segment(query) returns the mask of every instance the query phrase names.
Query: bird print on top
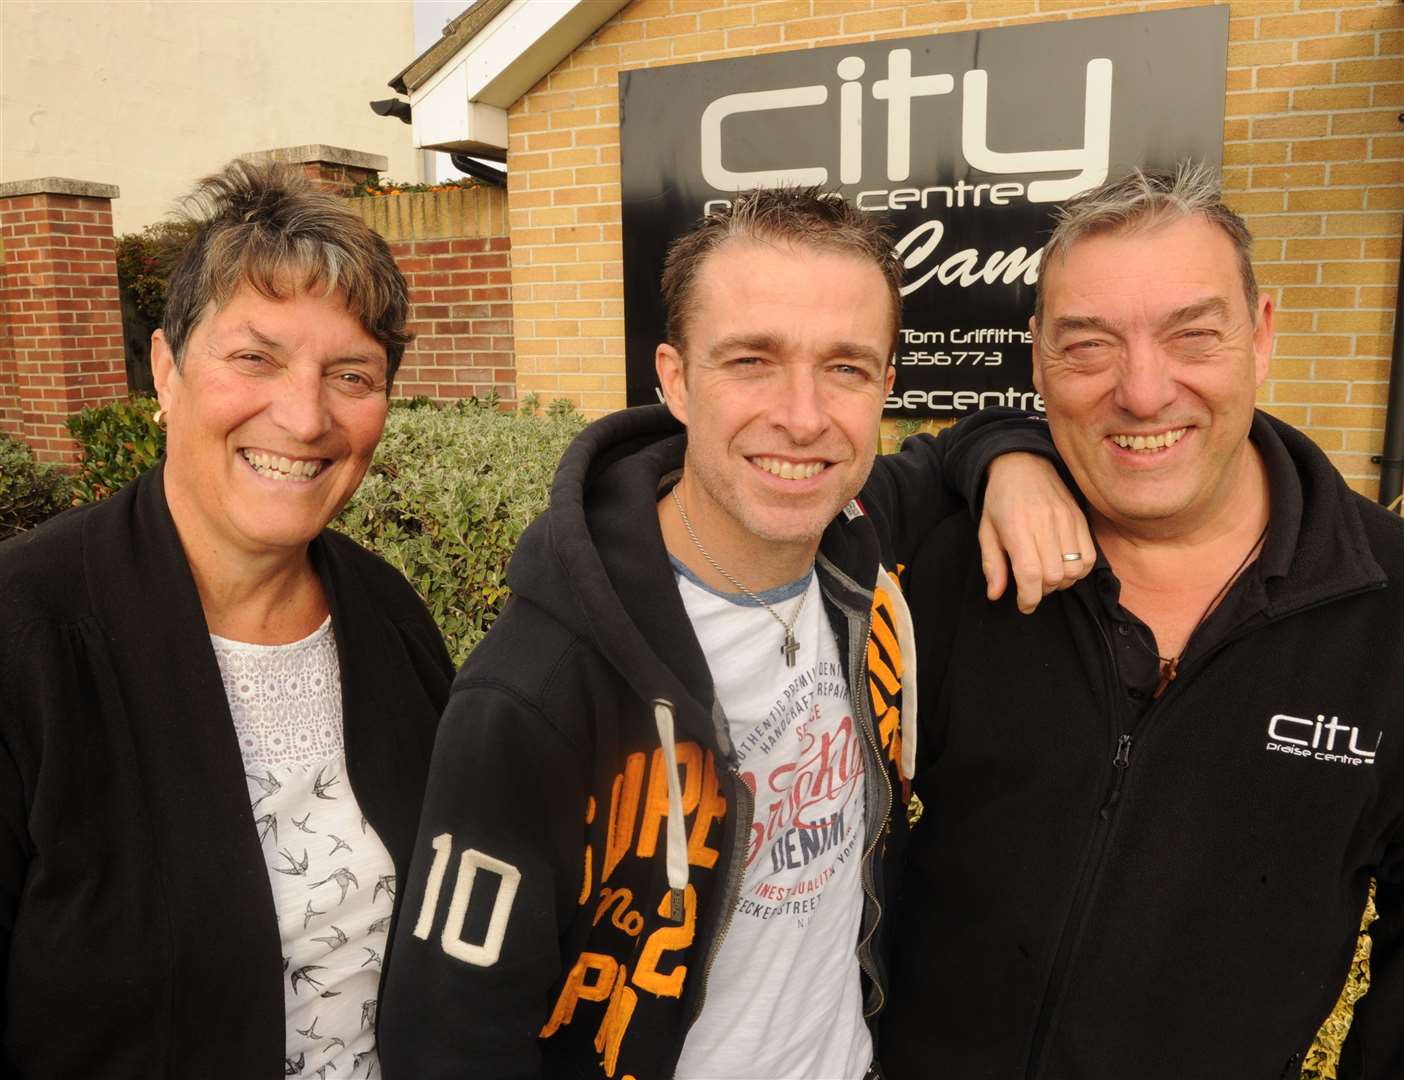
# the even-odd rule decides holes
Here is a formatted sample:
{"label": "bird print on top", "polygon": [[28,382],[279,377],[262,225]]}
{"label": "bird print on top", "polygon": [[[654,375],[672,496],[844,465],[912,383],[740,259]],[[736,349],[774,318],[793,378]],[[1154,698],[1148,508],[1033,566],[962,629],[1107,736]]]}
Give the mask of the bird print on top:
{"label": "bird print on top", "polygon": [[314,889],[318,888],[333,881],[340,889],[340,898],[337,904],[344,904],[348,888],[353,887],[359,888],[359,883],[354,874],[348,867],[342,866],[335,870],[324,879],[309,886]]}
{"label": "bird print on top", "polygon": [[354,1055],[352,1077],[357,1076],[356,1072],[361,1066],[363,1062],[367,1057],[372,1059],[367,1065],[367,1070],[363,1075],[367,1079],[373,1076],[375,1066],[374,1051],[366,1053]]}
{"label": "bird print on top", "polygon": [[345,932],[334,925],[330,926],[334,934],[326,936],[312,938],[313,941],[326,944],[329,952],[334,951],[338,948],[347,943],[349,939]]}
{"label": "bird print on top", "polygon": [[284,646],[256,646],[212,637],[245,767],[253,835],[261,843],[272,891],[284,959],[285,1075],[340,1080],[380,1076],[375,1046],[376,999],[394,901],[395,868],[373,825],[365,818],[347,773],[341,712],[341,683],[330,622],[305,640]]}
{"label": "bird print on top", "polygon": [[322,983],[310,972],[322,970],[324,965],[309,964],[294,970],[290,979],[290,984],[295,995],[297,993],[299,980],[316,990],[322,989]]}
{"label": "bird print on top", "polygon": [[248,774],[248,779],[252,780],[264,793],[251,805],[255,811],[264,800],[278,793],[281,789],[281,783],[275,778],[271,772],[266,772],[263,778]]}
{"label": "bird print on top", "polygon": [[324,779],[323,775],[326,771],[326,766],[318,770],[317,778],[314,782],[313,789],[316,799],[333,800],[338,797],[327,793],[331,787],[339,783],[339,778],[334,776]]}

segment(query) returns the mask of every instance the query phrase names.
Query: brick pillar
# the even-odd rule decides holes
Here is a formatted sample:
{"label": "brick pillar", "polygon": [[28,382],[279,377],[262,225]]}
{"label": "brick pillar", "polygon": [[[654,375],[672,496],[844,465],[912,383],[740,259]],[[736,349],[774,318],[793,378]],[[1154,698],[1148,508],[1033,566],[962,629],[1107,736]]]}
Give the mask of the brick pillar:
{"label": "brick pillar", "polygon": [[116,274],[111,200],[120,194],[116,186],[61,178],[0,182],[0,428],[27,440],[41,460],[71,462],[77,458],[77,446],[67,435],[65,420],[83,408],[122,398],[127,392],[120,307]]}
{"label": "brick pillar", "polygon": [[298,166],[317,188],[339,196],[349,196],[358,184],[375,177],[388,168],[388,157],[320,144],[308,145],[248,153],[240,156],[245,160],[256,163],[278,162]]}

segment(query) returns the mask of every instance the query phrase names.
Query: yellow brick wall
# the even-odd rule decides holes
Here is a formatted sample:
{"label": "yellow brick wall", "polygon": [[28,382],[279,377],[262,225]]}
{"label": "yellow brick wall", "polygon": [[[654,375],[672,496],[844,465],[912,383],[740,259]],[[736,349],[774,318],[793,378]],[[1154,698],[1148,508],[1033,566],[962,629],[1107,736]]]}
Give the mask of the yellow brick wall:
{"label": "yellow brick wall", "polygon": [[[1263,407],[1308,431],[1360,492],[1375,496],[1379,473],[1368,457],[1381,451],[1404,197],[1404,5],[1396,0],[1233,0],[1230,7],[1224,186],[1256,235],[1259,279],[1279,304],[1275,370],[1259,396]],[[624,344],[617,79],[621,70],[905,36],[1187,6],[1193,3],[1077,0],[947,0],[933,3],[884,0],[637,0],[604,26],[511,108],[509,119],[509,212],[518,393],[572,398],[591,416],[625,405]]]}

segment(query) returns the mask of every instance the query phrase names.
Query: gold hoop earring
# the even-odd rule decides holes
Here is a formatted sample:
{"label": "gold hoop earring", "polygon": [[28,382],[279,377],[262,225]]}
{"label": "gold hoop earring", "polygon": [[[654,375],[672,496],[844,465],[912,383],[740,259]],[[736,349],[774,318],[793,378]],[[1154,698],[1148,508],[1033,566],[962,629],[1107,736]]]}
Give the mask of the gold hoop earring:
{"label": "gold hoop earring", "polygon": [[158,427],[163,428],[165,427],[165,411],[158,408],[153,416],[153,421]]}

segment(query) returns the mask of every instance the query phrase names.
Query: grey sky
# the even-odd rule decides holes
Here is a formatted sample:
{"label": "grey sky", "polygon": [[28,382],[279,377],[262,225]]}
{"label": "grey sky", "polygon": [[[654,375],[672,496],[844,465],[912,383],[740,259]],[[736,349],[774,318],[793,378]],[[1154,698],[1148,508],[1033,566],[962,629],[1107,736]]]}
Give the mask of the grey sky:
{"label": "grey sky", "polygon": [[470,6],[469,0],[413,0],[414,44],[416,55],[421,53],[430,46],[440,37],[445,24]]}

